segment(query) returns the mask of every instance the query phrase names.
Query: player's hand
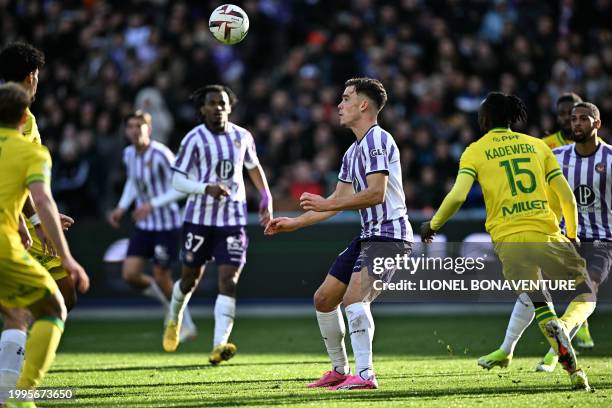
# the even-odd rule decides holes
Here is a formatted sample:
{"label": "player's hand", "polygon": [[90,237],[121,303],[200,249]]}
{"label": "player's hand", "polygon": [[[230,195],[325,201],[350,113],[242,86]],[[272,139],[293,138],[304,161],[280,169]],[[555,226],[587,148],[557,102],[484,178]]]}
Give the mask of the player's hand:
{"label": "player's hand", "polygon": [[133,211],[132,216],[135,221],[139,221],[147,217],[152,212],[153,208],[151,204],[149,203],[144,203],[144,204],[137,208]]}
{"label": "player's hand", "polygon": [[270,221],[273,217],[273,213],[272,198],[266,190],[261,195],[259,206],[259,219],[261,227],[266,227]]}
{"label": "player's hand", "polygon": [[53,256],[57,256],[57,251],[53,246],[50,240],[47,238],[42,226],[42,224],[39,224],[34,227],[36,234],[39,239],[41,243],[43,254]]}
{"label": "player's hand", "polygon": [[300,205],[302,209],[307,210],[318,211],[316,212],[330,211],[331,209],[329,205],[329,200],[319,195],[305,192],[301,195],[300,200]]}
{"label": "player's hand", "polygon": [[436,234],[437,231],[433,230],[429,221],[427,222],[423,222],[420,229],[421,231],[421,238],[422,242],[429,243],[431,243]]}
{"label": "player's hand", "polygon": [[283,217],[279,217],[273,219],[269,221],[264,231],[264,235],[274,235],[281,232],[289,232],[297,230],[299,226],[298,222],[296,222],[295,218]]}
{"label": "player's hand", "polygon": [[84,269],[75,259],[70,256],[66,259],[62,259],[62,264],[64,268],[71,277],[76,287],[80,293],[84,293],[88,291],[90,284],[89,278]]}
{"label": "player's hand", "polygon": [[214,197],[215,199],[219,199],[222,197],[229,196],[230,192],[229,188],[225,185],[221,184],[211,184],[206,187],[205,193],[210,195]]}
{"label": "player's hand", "polygon": [[120,227],[120,221],[125,211],[124,209],[117,207],[110,214],[108,218],[108,221],[111,225],[112,226],[117,229]]}
{"label": "player's hand", "polygon": [[20,215],[19,220],[19,224],[18,231],[23,245],[26,250],[30,249],[33,243],[32,238],[25,223],[24,219]]}
{"label": "player's hand", "polygon": [[68,230],[74,223],[75,221],[74,219],[66,215],[60,213],[59,215],[60,219],[60,223],[64,231]]}

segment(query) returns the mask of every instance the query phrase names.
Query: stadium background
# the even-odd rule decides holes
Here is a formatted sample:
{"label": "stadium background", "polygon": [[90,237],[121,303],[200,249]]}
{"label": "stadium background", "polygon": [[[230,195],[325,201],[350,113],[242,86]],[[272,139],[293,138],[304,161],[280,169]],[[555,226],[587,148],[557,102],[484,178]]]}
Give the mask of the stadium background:
{"label": "stadium background", "polygon": [[[252,28],[244,42],[234,47],[221,46],[212,39],[207,26],[209,12],[223,2],[189,1],[0,1],[0,26],[3,44],[22,38],[45,51],[47,64],[41,72],[38,95],[32,109],[37,118],[42,138],[53,154],[53,191],[62,211],[78,219],[69,236],[76,257],[86,266],[94,281],[92,293],[82,298],[82,304],[98,304],[107,298],[128,300],[135,294],[119,281],[117,266],[102,264],[102,254],[114,240],[127,236],[131,227],[126,220],[118,233],[103,221],[117,201],[124,181],[120,150],[126,145],[121,119],[135,107],[153,114],[153,137],[169,145],[175,151],[183,135],[199,121],[188,97],[191,91],[204,84],[221,82],[230,85],[240,99],[231,120],[251,130],[272,189],[276,211],[299,211],[297,199],[304,190],[326,195],[334,187],[341,154],[354,139],[350,132],[337,126],[336,106],[345,80],[356,75],[379,77],[389,91],[389,102],[382,115],[380,124],[393,133],[401,150],[407,204],[415,231],[420,221],[433,213],[452,183],[462,150],[480,135],[475,118],[480,101],[491,89],[519,95],[528,107],[529,120],[520,130],[540,137],[556,131],[554,109],[557,96],[572,90],[601,108],[603,127],[599,135],[610,141],[612,61],[612,13],[609,1],[546,1],[422,0],[380,1],[269,0],[236,2],[248,12]],[[306,299],[323,277],[332,259],[358,230],[358,218],[347,213],[334,223],[278,238],[264,238],[259,228],[252,225],[249,258],[239,295],[252,299]],[[469,233],[484,230],[481,194],[476,185],[458,218],[446,230],[450,240],[461,240]],[[209,273],[199,290],[214,294],[214,273]],[[256,208],[256,192],[249,188],[250,208]]]}

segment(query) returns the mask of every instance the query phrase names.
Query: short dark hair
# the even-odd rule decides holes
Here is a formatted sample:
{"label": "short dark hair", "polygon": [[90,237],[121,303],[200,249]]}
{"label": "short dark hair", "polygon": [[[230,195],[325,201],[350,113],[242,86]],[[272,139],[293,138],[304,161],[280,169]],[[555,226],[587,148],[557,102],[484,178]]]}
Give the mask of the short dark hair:
{"label": "short dark hair", "polygon": [[481,114],[486,117],[492,127],[509,127],[514,124],[520,122],[525,122],[527,119],[527,114],[526,107],[521,99],[514,95],[509,95],[499,92],[490,92],[481,106]]}
{"label": "short dark hair", "polygon": [[143,123],[149,125],[147,126],[152,126],[152,119],[151,114],[142,110],[137,110],[128,114],[125,118],[124,122],[127,126],[127,122],[131,119],[137,119],[141,121]]}
{"label": "short dark hair", "polygon": [[45,58],[43,52],[29,44],[22,42],[15,42],[6,46],[0,53],[0,78],[7,82],[12,81],[17,82],[21,82],[31,73],[43,67],[45,63]]}
{"label": "short dark hair", "polygon": [[588,110],[589,112],[589,116],[591,116],[596,120],[600,120],[600,112],[598,108],[595,104],[588,102],[579,102],[573,106],[572,111],[577,108],[584,108]]}
{"label": "short dark hair", "polygon": [[580,96],[575,93],[571,92],[567,92],[569,93],[564,93],[558,97],[556,105],[560,105],[561,103],[570,102],[574,104],[579,103],[583,101]]}
{"label": "short dark hair", "polygon": [[19,84],[14,82],[10,82],[0,86],[0,124],[4,127],[16,128],[18,125],[30,103],[31,100],[25,88]]}
{"label": "short dark hair", "polygon": [[235,94],[228,86],[216,84],[208,85],[199,88],[190,95],[190,100],[199,108],[205,104],[206,95],[211,92],[220,93],[224,92],[228,94],[230,105],[232,107],[238,102],[238,98]]}
{"label": "short dark hair", "polygon": [[383,85],[379,80],[365,77],[361,77],[357,78],[351,78],[345,82],[345,87],[354,86],[356,94],[364,94],[376,104],[377,110],[379,113],[385,105],[387,100],[387,93]]}

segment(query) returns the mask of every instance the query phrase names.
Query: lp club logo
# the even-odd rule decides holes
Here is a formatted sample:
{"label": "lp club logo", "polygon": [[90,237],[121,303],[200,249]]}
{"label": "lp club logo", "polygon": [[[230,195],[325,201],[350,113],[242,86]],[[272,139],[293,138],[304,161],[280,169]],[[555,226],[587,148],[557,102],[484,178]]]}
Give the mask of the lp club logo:
{"label": "lp club logo", "polygon": [[216,168],[216,173],[219,178],[224,180],[229,179],[233,176],[234,172],[234,167],[233,163],[229,160],[225,159],[218,161]]}
{"label": "lp club logo", "polygon": [[585,207],[593,205],[595,198],[595,193],[589,186],[585,185],[579,185],[574,191],[577,202],[579,206]]}

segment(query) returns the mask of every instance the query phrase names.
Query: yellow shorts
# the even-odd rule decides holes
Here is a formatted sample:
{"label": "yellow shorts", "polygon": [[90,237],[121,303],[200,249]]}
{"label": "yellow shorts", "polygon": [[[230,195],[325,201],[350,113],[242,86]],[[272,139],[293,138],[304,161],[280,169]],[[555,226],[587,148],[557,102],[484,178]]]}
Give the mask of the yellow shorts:
{"label": "yellow shorts", "polygon": [[0,231],[0,304],[6,307],[27,307],[49,294],[54,294],[58,289],[57,285],[47,270],[30,255],[24,248],[18,234]]}
{"label": "yellow shorts", "polygon": [[33,226],[27,220],[28,229],[32,238],[33,243],[28,252],[50,273],[54,280],[59,280],[68,276],[68,275],[62,265],[60,257],[56,256],[51,256],[43,252],[41,241],[39,239]]}
{"label": "yellow shorts", "polygon": [[566,237],[559,233],[554,235],[528,231],[509,235],[501,238],[494,243],[495,252],[502,263],[504,277],[508,280],[536,280],[540,279],[561,280],[576,280],[576,286],[583,282],[587,279],[586,261],[578,253],[573,245]]}

